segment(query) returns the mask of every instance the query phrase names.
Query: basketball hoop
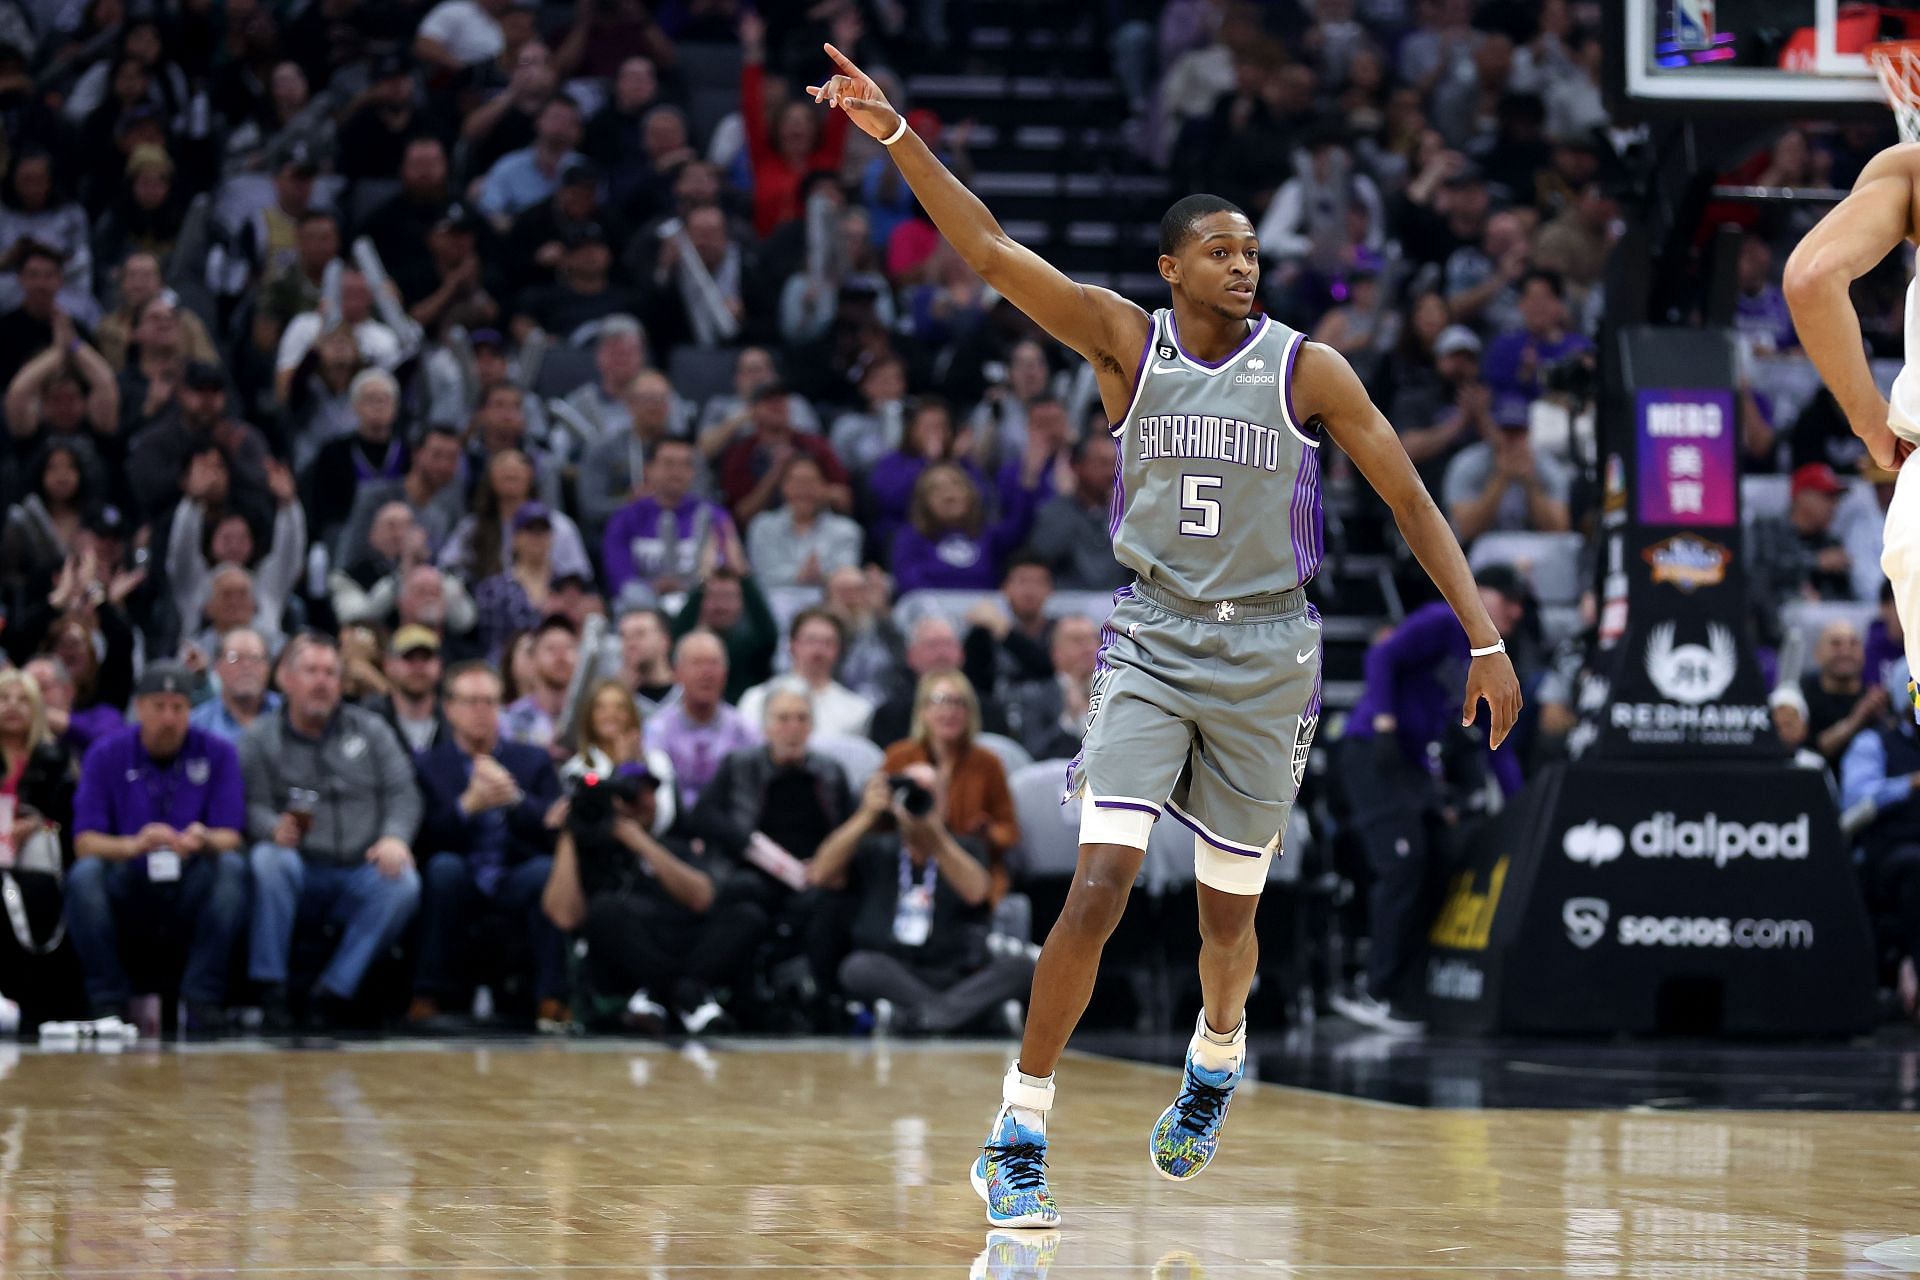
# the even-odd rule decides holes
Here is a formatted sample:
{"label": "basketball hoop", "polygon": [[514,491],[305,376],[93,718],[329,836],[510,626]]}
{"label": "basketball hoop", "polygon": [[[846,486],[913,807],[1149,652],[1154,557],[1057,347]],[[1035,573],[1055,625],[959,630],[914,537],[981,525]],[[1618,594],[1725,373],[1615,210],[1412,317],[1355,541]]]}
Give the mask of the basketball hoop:
{"label": "basketball hoop", "polygon": [[1920,141],[1920,40],[1907,39],[1875,43],[1867,47],[1866,56],[1876,71],[1895,115],[1900,137],[1907,142]]}

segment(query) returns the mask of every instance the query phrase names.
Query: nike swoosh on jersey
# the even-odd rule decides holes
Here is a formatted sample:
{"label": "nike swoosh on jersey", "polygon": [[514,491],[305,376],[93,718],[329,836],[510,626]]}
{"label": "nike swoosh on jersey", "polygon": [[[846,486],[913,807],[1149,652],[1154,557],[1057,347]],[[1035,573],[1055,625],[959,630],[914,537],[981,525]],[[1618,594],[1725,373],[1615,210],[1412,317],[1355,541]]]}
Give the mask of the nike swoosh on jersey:
{"label": "nike swoosh on jersey", "polygon": [[1183,371],[1182,366],[1174,365],[1164,365],[1155,363],[1152,368],[1153,373],[1170,373]]}
{"label": "nike swoosh on jersey", "polygon": [[1296,664],[1303,664],[1311,658],[1317,650],[1317,646],[1304,652],[1298,652],[1296,655]]}

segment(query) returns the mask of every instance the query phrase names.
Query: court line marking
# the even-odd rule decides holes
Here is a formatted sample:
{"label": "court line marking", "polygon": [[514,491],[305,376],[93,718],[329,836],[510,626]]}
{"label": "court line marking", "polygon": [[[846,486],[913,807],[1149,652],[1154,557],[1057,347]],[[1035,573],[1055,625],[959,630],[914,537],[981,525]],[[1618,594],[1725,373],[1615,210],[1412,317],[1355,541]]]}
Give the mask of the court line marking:
{"label": "court line marking", "polygon": [[[1392,1111],[1442,1111],[1450,1108],[1433,1108],[1327,1091],[1303,1085],[1263,1080],[1256,1077],[1250,1082],[1263,1091],[1269,1090],[1306,1095],[1318,1100],[1327,1100]],[[1182,1069],[1176,1066],[1143,1062],[1138,1060],[1118,1057],[1095,1051],[1068,1047],[1063,1056],[1166,1073],[1179,1077]]]}

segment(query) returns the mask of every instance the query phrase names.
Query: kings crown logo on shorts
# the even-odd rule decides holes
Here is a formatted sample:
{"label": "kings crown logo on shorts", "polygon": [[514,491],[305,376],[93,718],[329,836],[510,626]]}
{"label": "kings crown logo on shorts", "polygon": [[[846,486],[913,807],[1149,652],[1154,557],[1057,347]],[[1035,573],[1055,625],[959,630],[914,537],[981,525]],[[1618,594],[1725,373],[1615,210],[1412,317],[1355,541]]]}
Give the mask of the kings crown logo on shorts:
{"label": "kings crown logo on shorts", "polygon": [[1291,765],[1292,778],[1296,788],[1302,785],[1310,750],[1312,740],[1316,731],[1319,715],[1301,717],[1292,752]]}

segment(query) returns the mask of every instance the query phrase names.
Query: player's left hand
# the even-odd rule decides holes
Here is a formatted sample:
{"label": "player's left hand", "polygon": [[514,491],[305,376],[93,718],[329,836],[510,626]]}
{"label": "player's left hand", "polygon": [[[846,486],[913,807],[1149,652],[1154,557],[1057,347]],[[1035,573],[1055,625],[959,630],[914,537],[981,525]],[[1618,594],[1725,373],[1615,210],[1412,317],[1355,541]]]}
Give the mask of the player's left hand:
{"label": "player's left hand", "polygon": [[1914,444],[1897,436],[1884,425],[1864,436],[1864,441],[1873,460],[1882,470],[1897,471],[1914,448]]}
{"label": "player's left hand", "polygon": [[1473,659],[1466,680],[1465,700],[1462,711],[1462,726],[1472,725],[1477,713],[1477,703],[1486,701],[1491,717],[1489,743],[1498,749],[1513,727],[1523,704],[1519,683],[1511,662],[1505,653],[1496,653]]}

